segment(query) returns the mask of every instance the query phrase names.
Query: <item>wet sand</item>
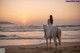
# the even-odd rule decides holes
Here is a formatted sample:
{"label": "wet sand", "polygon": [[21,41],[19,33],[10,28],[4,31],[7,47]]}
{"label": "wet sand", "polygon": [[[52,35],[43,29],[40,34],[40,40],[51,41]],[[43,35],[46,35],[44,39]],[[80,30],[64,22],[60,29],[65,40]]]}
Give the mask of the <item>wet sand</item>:
{"label": "wet sand", "polygon": [[52,43],[52,48],[51,49],[47,49],[46,46],[46,44],[45,43],[33,45],[19,45],[13,46],[15,45],[11,46],[0,46],[0,48],[5,48],[5,52],[8,53],[80,53],[80,42],[62,42],[61,45],[61,47],[56,50],[55,51],[54,43]]}

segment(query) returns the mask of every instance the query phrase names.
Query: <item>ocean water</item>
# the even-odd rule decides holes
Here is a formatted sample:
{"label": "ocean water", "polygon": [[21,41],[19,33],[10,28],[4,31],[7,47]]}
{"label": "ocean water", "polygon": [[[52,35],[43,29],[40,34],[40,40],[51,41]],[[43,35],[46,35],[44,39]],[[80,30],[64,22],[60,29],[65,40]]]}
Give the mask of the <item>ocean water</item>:
{"label": "ocean water", "polygon": [[[36,26],[37,27],[29,26],[28,28],[27,26],[24,27],[24,26],[17,26],[17,27],[16,26],[13,27],[12,25],[11,27],[3,27],[4,26],[0,27],[0,35],[5,35],[6,37],[0,37],[0,46],[7,46],[7,45],[34,45],[34,44],[41,44],[41,43],[45,43],[44,33],[42,27]],[[78,29],[80,29],[80,27],[62,27],[62,28],[60,28],[62,32],[61,39],[62,42],[80,42],[80,30],[78,30]],[[76,30],[77,29],[77,30]]]}

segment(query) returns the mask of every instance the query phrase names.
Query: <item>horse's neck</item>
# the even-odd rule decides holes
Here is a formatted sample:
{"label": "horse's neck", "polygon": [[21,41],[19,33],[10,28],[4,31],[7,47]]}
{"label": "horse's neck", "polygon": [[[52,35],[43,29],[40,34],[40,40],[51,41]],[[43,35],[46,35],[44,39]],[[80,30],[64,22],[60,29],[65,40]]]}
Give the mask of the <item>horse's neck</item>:
{"label": "horse's neck", "polygon": [[48,27],[58,28],[57,27],[57,26],[53,24],[48,24],[47,28]]}
{"label": "horse's neck", "polygon": [[48,24],[47,28],[47,32],[49,32],[53,29],[53,25],[52,24]]}
{"label": "horse's neck", "polygon": [[47,28],[47,31],[56,31],[57,30],[57,26],[55,25],[49,24]]}
{"label": "horse's neck", "polygon": [[53,26],[52,24],[48,24],[48,27]]}

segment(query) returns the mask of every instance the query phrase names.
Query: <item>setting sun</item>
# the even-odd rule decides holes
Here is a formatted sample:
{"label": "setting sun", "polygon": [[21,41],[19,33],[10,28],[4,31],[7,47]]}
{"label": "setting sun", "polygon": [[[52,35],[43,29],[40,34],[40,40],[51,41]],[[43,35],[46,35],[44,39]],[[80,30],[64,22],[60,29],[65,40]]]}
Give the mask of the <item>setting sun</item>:
{"label": "setting sun", "polygon": [[24,19],[23,22],[24,23],[27,21]]}

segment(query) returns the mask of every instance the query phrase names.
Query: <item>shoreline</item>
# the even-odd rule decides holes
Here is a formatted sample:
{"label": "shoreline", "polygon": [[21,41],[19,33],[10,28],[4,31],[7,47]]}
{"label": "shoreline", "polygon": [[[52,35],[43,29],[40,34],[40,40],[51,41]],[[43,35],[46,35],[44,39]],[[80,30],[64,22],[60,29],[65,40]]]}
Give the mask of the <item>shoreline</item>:
{"label": "shoreline", "polygon": [[[61,43],[61,47],[66,46],[75,46],[73,45],[77,46],[76,45],[80,46],[80,42],[78,41],[76,42],[63,42]],[[12,45],[0,46],[0,49],[2,47],[6,47],[11,46],[9,47],[14,46],[31,46],[29,47],[34,46],[36,47],[37,45],[42,46],[42,45],[46,45],[46,43],[39,43],[41,44],[37,44],[29,45]],[[51,46],[53,44],[54,47],[54,42],[52,42]],[[75,44],[72,44],[73,43]]]}
{"label": "shoreline", "polygon": [[[14,46],[18,45],[16,46],[21,45],[34,45],[43,44],[44,43],[45,45],[46,41],[45,39],[36,40],[38,39],[6,39],[8,40],[4,39],[6,40],[2,39],[4,40],[0,40],[0,46]],[[64,43],[64,42],[67,43],[80,42],[80,39],[62,39],[61,42]],[[54,43],[53,39],[51,42],[54,44]]]}
{"label": "shoreline", "polygon": [[[53,42],[52,45],[52,49],[47,50],[46,45],[45,43],[40,43],[42,44],[29,45],[20,45],[6,46],[0,46],[0,48],[5,48],[5,52],[8,53],[53,53],[54,51],[54,47],[55,49],[54,44]],[[63,42],[61,43],[60,52],[63,53],[80,53],[80,42]]]}

